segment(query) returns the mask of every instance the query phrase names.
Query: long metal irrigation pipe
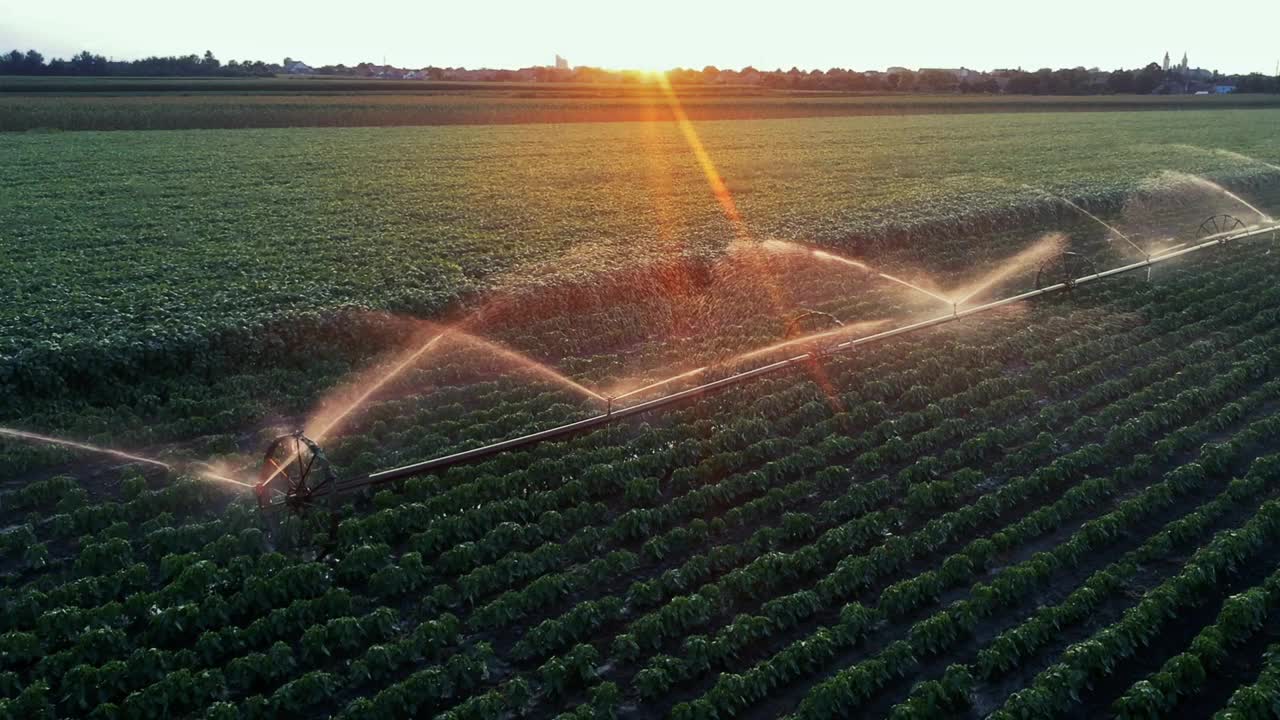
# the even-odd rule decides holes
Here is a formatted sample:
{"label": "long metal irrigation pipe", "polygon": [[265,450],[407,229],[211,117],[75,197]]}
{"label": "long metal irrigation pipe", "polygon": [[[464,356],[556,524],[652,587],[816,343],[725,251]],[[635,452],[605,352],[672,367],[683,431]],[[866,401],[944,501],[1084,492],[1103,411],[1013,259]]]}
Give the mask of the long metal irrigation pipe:
{"label": "long metal irrigation pipe", "polygon": [[[1145,268],[1207,248],[1280,230],[1280,223],[1208,239],[1197,244],[1149,258],[1145,260],[1059,283],[963,310],[956,308],[949,314],[843,342],[821,351],[808,352],[644,402],[616,409],[578,421],[445,456],[340,481],[335,486],[336,492],[343,493],[447,468],[456,465],[545,441],[569,436],[709,393],[725,387],[779,371],[822,355],[849,351],[857,347],[941,325],[1001,307]],[[323,488],[316,495],[328,494]]]}

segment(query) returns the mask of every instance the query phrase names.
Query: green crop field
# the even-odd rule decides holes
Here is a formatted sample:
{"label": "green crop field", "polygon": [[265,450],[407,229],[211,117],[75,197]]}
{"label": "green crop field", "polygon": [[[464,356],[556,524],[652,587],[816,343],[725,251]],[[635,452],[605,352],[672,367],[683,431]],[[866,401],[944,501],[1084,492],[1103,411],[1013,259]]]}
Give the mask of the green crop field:
{"label": "green crop field", "polygon": [[[296,78],[249,79],[65,78],[17,78],[0,76],[0,131],[113,130],[150,130],[159,129],[463,125],[669,120],[673,116],[665,95],[654,85],[614,85],[475,83]],[[1276,108],[1280,103],[1274,95],[1170,96],[1096,96],[878,95],[772,90],[756,87],[689,86],[678,88],[684,110],[692,120],[709,120],[1011,112],[1240,109]]]}
{"label": "green crop field", "polygon": [[[1280,678],[1280,255],[1274,232],[1224,243],[1137,270],[836,354],[831,344],[980,306],[1052,282],[1144,260],[1203,240],[1227,215],[1259,228],[1280,212],[1280,110],[1267,107],[1095,112],[935,112],[804,117],[803,99],[761,98],[801,117],[745,120],[224,129],[258,88],[233,86],[234,98],[0,96],[0,127],[124,127],[183,127],[187,129],[0,133],[0,675],[0,718],[772,718],[1274,718]],[[270,439],[304,428],[343,480],[584,419],[798,354],[805,359],[775,373],[595,429],[339,496],[305,511],[260,509],[251,485]],[[16,438],[15,429],[135,454],[132,458]],[[364,96],[268,97],[267,105],[378,103]],[[460,114],[512,99],[451,95]],[[600,101],[551,97],[560,108]],[[124,113],[107,122],[99,100]]]}

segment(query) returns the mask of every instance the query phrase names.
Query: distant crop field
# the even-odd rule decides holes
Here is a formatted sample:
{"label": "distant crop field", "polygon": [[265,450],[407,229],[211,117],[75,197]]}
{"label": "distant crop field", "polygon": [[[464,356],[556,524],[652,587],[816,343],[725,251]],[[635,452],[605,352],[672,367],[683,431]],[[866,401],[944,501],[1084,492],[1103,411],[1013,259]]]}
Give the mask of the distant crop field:
{"label": "distant crop field", "polygon": [[[670,124],[621,124],[465,128],[330,129],[1,136],[0,161],[9,170],[0,177],[0,290],[11,300],[0,307],[0,355],[4,362],[109,348],[128,353],[142,337],[166,347],[236,327],[253,327],[272,317],[351,306],[433,314],[525,267],[553,267],[552,276],[566,277],[650,262],[669,253],[717,254],[734,238],[677,128]],[[1216,152],[1214,147],[1262,158],[1280,158],[1279,141],[1254,129],[1280,119],[1280,110],[1209,112],[931,116],[819,119],[699,124],[700,132],[753,234],[865,251],[882,246],[900,259],[930,265],[926,238],[1067,208],[1044,191],[1099,207],[1117,207],[1126,194],[1166,169],[1246,182],[1276,175],[1268,165]]]}
{"label": "distant crop field", "polygon": [[[0,131],[393,126],[505,124],[671,120],[673,116],[664,94],[653,86],[483,84],[299,79],[231,80],[102,79],[0,78]],[[1108,111],[1276,107],[1280,99],[1265,95],[1209,96],[1066,96],[869,95],[776,91],[761,88],[694,86],[675,89],[690,119],[720,120],[954,113]]]}
{"label": "distant crop field", "polygon": [[[0,133],[0,607],[0,718],[202,718],[763,720],[847,717],[968,719],[1266,717],[1280,689],[1280,240],[1270,228],[1280,204],[1280,108],[1152,112],[953,113],[724,121]],[[301,510],[262,510],[255,490],[268,441],[305,429],[342,481],[604,415],[603,427],[357,491]],[[786,369],[620,421],[616,409],[787,358]],[[937,319],[938,325],[836,352],[833,343]],[[314,109],[315,98],[255,97],[250,101]],[[1043,285],[1055,293],[1006,305],[997,302]],[[31,441],[25,430],[100,448]],[[1131,273],[1101,280],[1097,272],[1132,264]]]}

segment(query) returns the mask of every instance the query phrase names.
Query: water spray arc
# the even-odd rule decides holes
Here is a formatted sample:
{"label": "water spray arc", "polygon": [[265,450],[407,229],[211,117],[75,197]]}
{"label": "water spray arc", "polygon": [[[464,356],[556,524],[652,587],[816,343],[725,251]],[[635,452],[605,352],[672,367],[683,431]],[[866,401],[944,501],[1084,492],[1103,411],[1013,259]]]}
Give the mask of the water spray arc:
{"label": "water spray arc", "polygon": [[1082,214],[1102,227],[1110,233],[1123,240],[1136,251],[1148,259],[1152,258],[1151,253],[1146,249],[1141,247],[1127,235],[1078,204],[1066,198],[1036,187],[1025,185],[1023,187],[1041,194],[1067,205]]}
{"label": "water spray arc", "polygon": [[1205,190],[1218,193],[1257,215],[1261,223],[1273,223],[1274,221],[1272,217],[1238,195],[1219,184],[1200,176],[1187,173],[1167,171],[1163,175],[1178,183],[1187,184]]}
{"label": "water spray arc", "polygon": [[[267,487],[285,474],[275,472],[270,449],[262,467],[265,479],[256,490],[263,508],[302,507],[320,500],[447,468],[546,441],[565,438],[621,420],[688,401],[749,380],[800,366],[826,355],[851,351],[859,347],[939,326],[1024,301],[1132,272],[1213,247],[1277,232],[1280,223],[1212,235],[1176,246],[1137,262],[1101,271],[1092,269],[1080,276],[1066,275],[1038,278],[1036,289],[980,305],[961,309],[949,300],[952,312],[929,319],[820,347],[816,347],[780,360],[656,398],[621,407],[614,407],[616,401],[707,371],[712,366],[700,367],[608,399],[605,412],[574,422],[445,456],[342,480],[328,479],[309,488],[305,497],[290,496],[289,490]],[[839,335],[843,328],[782,342],[745,355],[760,355],[766,350],[778,350],[803,341],[810,343],[825,336]],[[298,433],[285,437],[321,452],[316,444]]]}
{"label": "water spray arc", "polygon": [[186,471],[202,479],[230,484],[252,489],[254,485],[222,475],[204,463],[174,464],[149,457],[112,448],[12,428],[0,427],[0,436],[41,444],[61,447],[82,452],[112,457],[130,463],[137,463],[159,468],[169,471]]}
{"label": "water spray arc", "polygon": [[114,457],[124,461],[149,465],[167,470],[172,470],[173,466],[166,462],[116,449],[25,431],[9,428],[0,428],[0,435],[22,440],[32,441],[43,444],[60,446],[71,449]]}
{"label": "water spray arc", "polygon": [[863,262],[850,259],[824,250],[812,249],[810,253],[813,257],[821,260],[839,263],[854,267],[907,288],[953,308],[957,305],[956,301],[898,277],[877,270]]}
{"label": "water spray arc", "polygon": [[[451,343],[477,346],[491,355],[525,371],[564,386],[611,409],[611,400],[552,369],[505,346],[464,331],[457,326],[432,329],[428,338],[416,347],[402,354],[389,368],[381,369],[371,378],[366,378],[349,388],[328,408],[324,402],[300,431],[275,438],[272,448],[285,442],[289,437],[294,439],[295,454],[272,458],[268,449],[269,468],[266,461],[257,486],[260,490],[282,476],[289,489],[281,493],[288,497],[310,496],[314,489],[309,484],[320,476],[309,476],[310,468],[302,470],[303,455],[321,454],[317,445],[340,429],[365,407],[369,400],[393,381],[421,362],[425,357]],[[296,465],[295,474],[289,475],[285,469]]]}

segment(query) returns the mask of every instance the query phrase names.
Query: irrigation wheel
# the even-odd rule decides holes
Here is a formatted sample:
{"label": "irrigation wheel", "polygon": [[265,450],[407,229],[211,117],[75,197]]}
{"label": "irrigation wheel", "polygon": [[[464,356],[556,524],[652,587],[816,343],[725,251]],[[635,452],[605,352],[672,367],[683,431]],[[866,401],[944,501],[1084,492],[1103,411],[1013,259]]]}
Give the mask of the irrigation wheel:
{"label": "irrigation wheel", "polygon": [[1232,215],[1224,214],[1218,214],[1205,219],[1200,225],[1197,232],[1197,239],[1202,240],[1214,237],[1221,237],[1246,228],[1245,223]]}
{"label": "irrigation wheel", "polygon": [[1064,251],[1041,264],[1037,273],[1035,287],[1040,289],[1058,284],[1064,284],[1069,289],[1073,287],[1077,279],[1098,273],[1095,263],[1086,256],[1070,251]]}
{"label": "irrigation wheel", "polygon": [[844,326],[842,322],[832,314],[814,310],[803,310],[788,321],[784,331],[784,339],[791,339]]}
{"label": "irrigation wheel", "polygon": [[332,494],[336,479],[323,450],[313,441],[298,431],[275,438],[265,453],[256,490],[260,506],[264,509],[283,506],[298,511],[315,502],[321,494]]}

